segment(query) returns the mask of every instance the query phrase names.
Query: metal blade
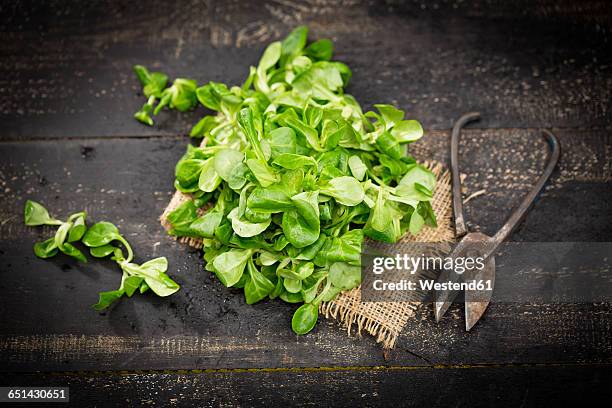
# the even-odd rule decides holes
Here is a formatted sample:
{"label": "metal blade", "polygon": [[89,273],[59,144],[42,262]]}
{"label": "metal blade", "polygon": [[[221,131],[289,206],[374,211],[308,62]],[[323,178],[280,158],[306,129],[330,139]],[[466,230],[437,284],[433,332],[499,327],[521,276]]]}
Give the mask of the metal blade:
{"label": "metal blade", "polygon": [[[490,302],[492,291],[495,281],[495,260],[494,256],[490,256],[485,263],[484,268],[478,271],[472,276],[466,277],[469,281],[473,280],[482,281],[485,286],[485,290],[465,290],[465,315],[466,331],[469,331],[483,315]],[[486,290],[487,281],[490,281],[490,286],[491,290]]]}
{"label": "metal blade", "polygon": [[[439,322],[450,306],[453,301],[459,293],[458,291],[436,291],[435,294],[434,311],[436,322]],[[459,280],[459,275],[450,270],[444,269],[440,274],[438,278],[438,282],[449,282],[447,281],[456,282]],[[455,250],[451,255],[455,254]]]}
{"label": "metal blade", "polygon": [[[450,306],[453,301],[458,295],[459,291],[453,291],[447,290],[445,291],[436,291],[434,298],[434,311],[436,322],[439,322]],[[462,256],[466,250],[466,248],[471,242],[471,234],[468,234],[461,239],[453,250],[447,257],[456,258]],[[439,276],[437,282],[441,283],[448,282],[458,282],[462,277],[456,273],[451,269],[443,269]]]}
{"label": "metal blade", "polygon": [[[484,249],[490,244],[491,238],[481,233],[469,233],[460,240],[448,257],[453,258],[457,258],[464,257],[468,252],[473,253],[485,253]],[[434,312],[436,320],[438,323],[460,291],[454,291],[448,290],[446,291],[436,291],[434,299]],[[444,270],[439,274],[438,282],[442,283],[447,282],[457,282],[463,279],[462,275],[457,274],[452,270]]]}

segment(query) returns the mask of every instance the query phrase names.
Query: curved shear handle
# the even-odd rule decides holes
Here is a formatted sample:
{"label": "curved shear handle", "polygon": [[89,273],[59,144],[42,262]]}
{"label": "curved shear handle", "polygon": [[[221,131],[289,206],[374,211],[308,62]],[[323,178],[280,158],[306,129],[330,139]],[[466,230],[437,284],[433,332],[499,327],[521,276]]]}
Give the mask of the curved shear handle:
{"label": "curved shear handle", "polygon": [[[522,220],[551,175],[558,161],[560,154],[560,149],[558,141],[554,134],[545,129],[541,131],[548,144],[551,152],[548,159],[548,162],[542,174],[516,210],[512,214],[506,222],[494,236],[490,250],[487,254],[487,257],[494,252],[498,245],[507,238]],[[453,126],[451,140],[451,170],[452,178],[453,210],[455,219],[456,235],[459,238],[467,234],[467,229],[463,212],[463,206],[461,194],[461,182],[458,163],[458,150],[459,138],[461,130],[467,123],[480,119],[480,114],[476,112],[472,112],[462,115]]]}
{"label": "curved shear handle", "polygon": [[461,181],[458,162],[458,152],[459,138],[461,130],[467,123],[481,119],[480,118],[480,114],[476,112],[471,112],[463,115],[456,121],[452,129],[451,142],[451,155],[450,159],[451,163],[452,185],[453,210],[455,222],[456,236],[459,239],[468,233],[463,212],[462,193]]}
{"label": "curved shear handle", "polygon": [[558,161],[560,154],[559,142],[554,134],[544,128],[542,131],[543,136],[548,143],[550,149],[550,153],[546,167],[536,183],[525,197],[519,206],[512,214],[500,229],[493,237],[493,247],[491,251],[492,253],[498,245],[505,240],[520,223],[525,216],[527,212],[533,204],[547,181],[551,175]]}

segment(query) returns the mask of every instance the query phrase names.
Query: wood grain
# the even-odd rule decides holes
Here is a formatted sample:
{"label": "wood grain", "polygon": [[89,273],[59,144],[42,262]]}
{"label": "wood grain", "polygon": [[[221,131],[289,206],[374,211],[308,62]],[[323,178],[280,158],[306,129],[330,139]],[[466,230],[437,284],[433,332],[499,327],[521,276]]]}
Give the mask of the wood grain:
{"label": "wood grain", "polygon": [[[3,294],[0,304],[0,358],[2,370],[89,370],[264,367],[409,365],[573,361],[608,362],[612,359],[610,304],[553,305],[493,304],[475,331],[466,334],[461,327],[460,308],[453,308],[448,318],[438,325],[433,323],[430,309],[424,308],[400,338],[397,350],[385,355],[371,338],[351,338],[333,322],[322,319],[314,333],[304,337],[293,336],[288,323],[293,306],[272,301],[248,307],[239,291],[227,289],[202,269],[200,255],[168,237],[156,221],[172,192],[172,168],[186,146],[185,138],[88,139],[84,138],[57,143],[53,141],[0,142],[0,155],[5,158],[0,165],[0,251],[0,290]],[[84,266],[60,256],[48,261],[35,259],[31,245],[52,233],[47,228],[29,228],[22,225],[22,205],[27,198],[40,200],[59,218],[85,207],[92,221],[112,220],[134,245],[137,256],[168,256],[171,276],[183,286],[170,300],[141,295],[120,303],[109,312],[99,314],[90,309],[99,291],[116,288],[120,275],[111,261],[94,261]],[[490,175],[500,173],[513,188],[499,188],[492,197],[482,196],[467,203],[469,212],[476,205],[485,206],[482,215],[467,217],[483,230],[494,231],[537,176],[545,146],[528,130],[469,131],[465,136],[466,150],[462,151],[462,161],[473,175],[467,179],[468,192],[485,185],[496,186]],[[546,223],[560,212],[576,210],[582,206],[575,189],[588,193],[592,215],[581,219],[585,238],[610,237],[609,185],[600,178],[609,162],[609,151],[601,148],[601,133],[584,131],[580,138],[585,159],[597,151],[596,160],[578,172],[572,172],[580,158],[565,154],[549,188],[514,238],[520,240],[563,240],[567,238],[563,221],[557,228],[532,228]],[[416,144],[413,150],[420,159],[437,156],[427,149],[445,149],[448,132],[430,132],[428,143]],[[495,153],[491,161],[482,161],[479,151],[485,146]],[[571,133],[560,133],[563,145]],[[540,149],[527,148],[535,143]],[[468,166],[479,166],[479,172]]]}
{"label": "wood grain", "polygon": [[[609,241],[612,236],[612,192],[609,185],[612,180],[612,136],[608,130],[585,131],[564,129],[551,129],[560,141],[561,158],[553,175],[534,207],[511,238],[516,241],[550,242],[557,241]],[[470,230],[480,230],[490,235],[496,232],[536,181],[545,165],[548,149],[539,129],[467,129],[462,132],[459,160],[461,173],[467,176],[464,185],[464,199],[477,192],[484,193],[469,201],[465,213]],[[418,158],[431,158],[443,162],[449,163],[449,133],[445,131],[430,131],[422,140],[411,147],[411,152]],[[561,221],[551,224],[551,216]]]}
{"label": "wood grain", "polygon": [[[368,110],[375,103],[395,103],[429,130],[426,138],[411,148],[416,157],[447,162],[449,130],[455,118],[467,110],[480,110],[484,119],[463,134],[460,161],[465,174],[466,217],[472,230],[494,233],[540,174],[546,150],[537,128],[549,127],[561,138],[562,158],[552,180],[512,239],[518,241],[612,241],[612,127],[612,8],[606,0],[427,1],[235,0],[182,0],[171,2],[92,1],[80,3],[58,1],[0,1],[0,304],[0,385],[69,385],[73,406],[274,406],[278,405],[343,406],[541,406],[590,405],[610,399],[612,310],[611,303],[547,304],[529,302],[493,303],[472,333],[463,331],[462,308],[455,304],[439,325],[433,322],[430,304],[421,307],[392,352],[383,352],[371,338],[349,337],[336,323],[322,318],[314,332],[301,338],[290,332],[289,318],[294,307],[277,301],[247,306],[240,292],[225,288],[202,268],[201,254],[175,242],[163,232],[156,219],[171,197],[173,167],[188,142],[182,137],[206,111],[201,108],[185,114],[163,112],[152,129],[131,118],[144,101],[130,67],[137,63],[177,76],[239,84],[268,42],[281,38],[298,24],[309,24],[312,38],[331,38],[336,44],[336,58],[349,64],[355,74],[348,89]],[[60,256],[47,262],[34,257],[31,244],[52,234],[48,228],[27,228],[22,225],[22,210],[25,199],[40,200],[58,217],[86,208],[92,221],[109,220],[119,225],[139,256],[168,256],[171,275],[183,288],[169,300],[139,295],[99,314],[90,309],[98,291],[116,288],[120,275],[111,261],[92,261],[84,266]]]}
{"label": "wood grain", "polygon": [[594,405],[612,397],[609,387],[612,378],[610,366],[553,366],[429,367],[409,369],[399,367],[387,368],[375,368],[263,370],[232,370],[167,373],[160,372],[140,373],[97,373],[34,375],[20,375],[0,376],[0,381],[7,385],[70,386],[70,405],[115,407],[134,406],[266,407],[273,406],[354,406],[383,407],[393,406],[426,407],[466,406],[473,407],[540,407],[578,405]]}
{"label": "wood grain", "polygon": [[[369,109],[375,103],[395,103],[429,128],[449,129],[453,118],[463,111],[478,110],[485,114],[481,127],[567,127],[578,128],[609,127],[611,116],[612,55],[605,7],[599,2],[591,2],[577,8],[568,2],[543,2],[536,8],[529,2],[477,2],[471,6],[439,2],[436,7],[425,2],[373,2],[287,1],[223,2],[187,0],[150,6],[126,1],[106,2],[93,1],[80,8],[68,2],[7,2],[0,10],[0,109],[3,139],[59,138],[89,136],[140,136],[185,134],[205,112],[202,108],[188,114],[162,113],[153,129],[138,123],[131,116],[144,102],[131,67],[138,63],[167,72],[171,76],[193,77],[202,83],[212,80],[238,84],[246,77],[249,65],[255,64],[266,43],[281,37],[298,24],[310,24],[313,38],[329,37],[335,41],[337,58],[352,67],[354,76],[348,91]],[[544,19],[551,14],[560,18]]]}

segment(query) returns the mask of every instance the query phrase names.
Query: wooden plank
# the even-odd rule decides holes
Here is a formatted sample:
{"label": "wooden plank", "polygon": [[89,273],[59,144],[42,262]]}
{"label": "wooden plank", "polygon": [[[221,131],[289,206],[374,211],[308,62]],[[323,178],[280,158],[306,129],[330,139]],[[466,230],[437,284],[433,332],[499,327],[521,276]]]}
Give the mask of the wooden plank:
{"label": "wooden plank", "polygon": [[[2,145],[3,154],[11,157],[2,167],[3,179],[8,183],[2,202],[2,248],[11,248],[2,255],[3,291],[1,314],[4,353],[5,367],[36,367],[27,356],[37,355],[54,367],[73,367],[90,368],[93,361],[101,358],[100,366],[110,368],[118,365],[140,369],[151,363],[157,368],[174,368],[175,364],[191,366],[222,366],[236,364],[251,366],[317,364],[319,355],[327,362],[346,360],[356,364],[383,363],[382,353],[374,343],[349,339],[331,323],[323,324],[319,334],[302,340],[291,333],[289,326],[292,306],[272,302],[248,308],[237,291],[229,291],[203,271],[198,253],[177,243],[165,235],[157,220],[170,196],[173,163],[183,152],[185,140],[127,140],[113,142],[93,141],[74,141],[58,144],[47,142]],[[172,275],[184,288],[168,302],[148,296],[119,304],[112,311],[99,315],[90,309],[98,291],[113,289],[118,283],[119,275],[110,261],[93,261],[85,267],[60,257],[48,262],[34,259],[31,244],[43,238],[49,230],[22,227],[21,213],[23,202],[28,197],[40,200],[59,216],[84,207],[95,220],[109,219],[121,226],[139,256],[168,255]],[[69,335],[63,339],[31,336],[56,334]],[[38,301],[24,305],[24,297],[34,295]],[[225,361],[222,357],[227,351],[234,356]],[[147,352],[148,347],[157,350],[152,354]],[[148,360],[153,356],[159,361],[153,363]],[[248,315],[241,315],[239,310],[246,310]],[[312,347],[321,353],[311,354]],[[56,319],[69,315],[71,319]],[[80,359],[88,362],[79,366]]]}
{"label": "wooden plank", "polygon": [[[489,356],[506,351],[507,361],[548,361],[582,359],[574,352],[584,349],[586,342],[594,349],[610,349],[610,344],[605,337],[594,335],[596,345],[585,339],[593,334],[591,328],[596,327],[603,332],[610,331],[610,306],[600,304],[556,305],[520,304],[506,305],[492,304],[474,331],[467,333],[463,331],[463,308],[453,304],[450,315],[437,326],[431,319],[431,305],[421,308],[414,322],[400,339],[398,347],[414,351],[427,360],[448,362],[456,359],[485,362]],[[612,141],[607,131],[584,132],[571,130],[552,129],[560,141],[561,157],[559,164],[546,188],[524,221],[511,237],[512,241],[535,242],[575,242],[610,241],[612,230],[611,148]],[[468,176],[464,183],[466,197],[480,191],[485,193],[470,200],[464,208],[469,229],[494,234],[529,190],[542,171],[547,155],[547,147],[538,129],[513,129],[495,130],[468,129],[463,131],[460,147],[460,170]],[[422,144],[417,142],[412,150],[417,157],[431,157],[447,163],[449,157],[449,137],[448,132],[429,132]],[[540,346],[518,346],[527,336]],[[569,337],[565,336],[569,330],[574,334]]]}
{"label": "wooden plank", "polygon": [[[365,341],[347,337],[335,322],[323,320],[312,336],[298,337],[291,332],[290,320],[294,306],[274,301],[248,307],[240,291],[226,289],[202,267],[203,263],[198,252],[176,242],[165,234],[157,219],[171,196],[174,163],[183,154],[186,140],[168,139],[75,140],[63,142],[0,143],[0,155],[5,158],[0,165],[2,185],[0,244],[0,289],[3,293],[0,302],[0,370],[123,368],[271,367],[330,364],[376,365],[385,363],[382,351],[372,338]],[[169,300],[144,295],[121,303],[108,312],[98,314],[89,307],[97,301],[97,292],[116,288],[121,275],[111,260],[92,260],[85,266],[60,256],[48,261],[36,259],[32,251],[32,244],[49,236],[52,230],[41,228],[28,228],[22,225],[23,202],[28,198],[42,201],[58,218],[85,208],[93,221],[110,220],[117,224],[135,249],[138,261],[144,261],[146,257],[167,256],[170,264],[169,272],[183,288]],[[417,362],[417,358],[404,353],[406,361]]]}
{"label": "wooden plank", "polygon": [[[611,361],[612,345],[609,336],[612,310],[608,304],[586,305],[492,305],[475,332],[467,334],[462,331],[458,308],[442,323],[436,326],[426,308],[400,338],[398,348],[386,356],[372,338],[349,338],[334,322],[322,320],[314,333],[300,338],[291,333],[289,325],[292,306],[272,301],[248,307],[239,291],[228,290],[203,270],[199,254],[167,237],[156,220],[169,199],[172,188],[172,169],[187,143],[182,138],[154,139],[78,139],[58,143],[50,141],[0,143],[0,196],[0,292],[0,371],[59,370],[330,366],[343,365],[419,365],[437,363],[467,363]],[[93,261],[84,266],[60,256],[48,262],[34,258],[32,244],[49,236],[50,230],[22,226],[22,207],[27,197],[45,203],[54,215],[62,216],[85,207],[93,221],[110,220],[118,224],[133,245],[140,260],[150,256],[168,256],[171,274],[183,288],[169,300],[145,296],[123,301],[109,312],[98,315],[90,309],[98,291],[112,289],[118,284],[119,274],[110,261]],[[565,153],[546,197],[539,202],[516,237],[526,240],[567,240],[563,227],[530,229],[530,225],[582,208],[583,204],[575,195],[582,190],[590,199],[591,216],[582,219],[583,239],[610,240],[610,194],[605,172],[609,170],[609,149],[602,148],[602,133],[584,131],[578,139],[572,132],[559,132],[563,145],[569,148],[573,139],[581,141],[575,155]],[[466,166],[477,166],[484,145],[497,154],[478,171],[469,168],[468,192],[488,181],[492,189],[498,166],[507,165],[520,176],[511,188],[501,188],[488,197],[482,218],[471,216],[484,231],[493,231],[518,201],[536,176],[539,165],[536,160],[503,161],[501,157],[533,142],[533,132],[526,130],[502,130],[482,132],[474,130],[466,134],[467,149],[463,153]],[[420,158],[431,157],[446,149],[447,132],[431,132],[427,146],[416,144],[413,150]],[[572,173],[576,164],[589,157],[592,163],[583,171]],[[468,209],[479,203],[480,196],[468,204]],[[582,182],[579,173],[590,181]]]}
{"label": "wooden plank", "polygon": [[[612,138],[608,130],[585,131],[562,129],[551,129],[559,139],[561,154],[559,164],[536,204],[528,214],[527,218],[512,236],[512,240],[530,242],[579,241],[609,241],[612,236],[612,188]],[[548,148],[538,129],[467,129],[462,132],[460,144],[460,171],[467,176],[464,185],[464,198],[478,192],[485,193],[470,200],[465,209],[468,225],[471,230],[480,230],[489,235],[494,234],[535,183],[546,163]],[[442,131],[431,131],[419,142],[411,146],[411,151],[417,158],[429,158],[448,163],[450,135]],[[551,216],[561,221],[551,224]]]}
{"label": "wooden plank", "polygon": [[[236,84],[244,80],[250,64],[255,64],[265,44],[286,34],[293,26],[305,23],[311,25],[313,38],[330,37],[336,42],[337,58],[351,65],[355,76],[348,90],[369,109],[374,103],[395,103],[429,128],[448,129],[459,112],[476,109],[484,113],[483,127],[527,127],[548,126],[589,128],[609,126],[612,68],[606,15],[598,1],[581,6],[543,2],[537,7],[519,2],[501,7],[482,0],[473,6],[439,3],[437,8],[411,3],[391,5],[357,1],[341,7],[318,1],[308,5],[295,1],[267,1],[251,2],[175,2],[152,7],[131,2],[91,2],[77,9],[67,2],[50,3],[28,2],[10,3],[0,9],[0,34],[5,40],[0,45],[0,116],[3,126],[0,137],[7,139],[55,138],[89,136],[140,136],[185,134],[204,112],[203,108],[187,114],[163,113],[154,129],[133,121],[132,114],[144,103],[131,67],[138,62],[172,75],[192,77],[203,83],[212,80]],[[600,25],[578,23],[567,16],[581,16]]]}
{"label": "wooden plank", "polygon": [[70,387],[70,406],[195,406],[206,407],[263,406],[375,406],[440,407],[455,406],[484,407],[536,407],[576,405],[595,405],[612,397],[609,386],[612,376],[610,366],[550,366],[423,368],[418,369],[392,368],[379,368],[264,370],[213,371],[208,372],[119,374],[115,373],[84,374],[20,375],[0,376],[1,385],[12,386],[40,385]]}

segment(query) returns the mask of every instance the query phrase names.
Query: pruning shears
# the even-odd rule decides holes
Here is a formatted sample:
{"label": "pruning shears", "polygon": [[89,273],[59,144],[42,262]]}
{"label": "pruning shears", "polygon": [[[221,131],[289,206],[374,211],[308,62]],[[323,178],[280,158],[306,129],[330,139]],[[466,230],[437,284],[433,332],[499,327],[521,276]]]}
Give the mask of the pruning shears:
{"label": "pruning shears", "polygon": [[[451,282],[458,282],[461,278],[465,282],[489,282],[481,289],[465,289],[465,315],[466,331],[470,330],[483,315],[489,303],[495,279],[495,259],[493,255],[500,244],[509,237],[512,232],[520,223],[537,197],[552,173],[559,159],[560,150],[557,138],[549,130],[542,130],[543,135],[548,144],[550,151],[547,164],[542,174],[518,207],[492,238],[480,232],[468,232],[463,212],[463,204],[461,196],[461,182],[458,164],[458,146],[461,129],[468,123],[480,119],[480,114],[473,112],[462,115],[453,126],[451,138],[451,161],[453,208],[456,232],[456,236],[459,241],[449,256],[454,259],[461,257],[482,257],[484,268],[467,270],[461,275],[450,269],[443,269],[438,279],[438,283]],[[456,290],[436,291],[434,298],[434,308],[436,321],[440,321],[454,299],[460,291]]]}

